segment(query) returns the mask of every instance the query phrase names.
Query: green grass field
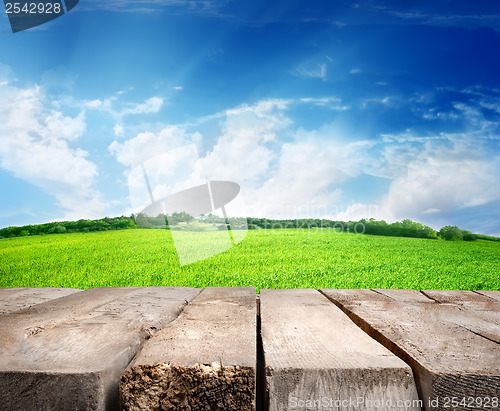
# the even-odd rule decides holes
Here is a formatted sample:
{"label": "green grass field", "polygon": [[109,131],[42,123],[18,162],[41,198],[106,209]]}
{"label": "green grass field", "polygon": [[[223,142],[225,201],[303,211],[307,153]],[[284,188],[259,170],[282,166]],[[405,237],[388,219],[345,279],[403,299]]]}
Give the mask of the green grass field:
{"label": "green grass field", "polygon": [[169,230],[130,230],[23,237],[0,240],[0,287],[61,287],[88,288],[106,286],[251,286],[259,288],[397,288],[424,289],[481,289],[500,290],[500,243],[482,241],[468,242],[373,236],[310,230],[250,230],[244,241],[222,254],[180,268]]}

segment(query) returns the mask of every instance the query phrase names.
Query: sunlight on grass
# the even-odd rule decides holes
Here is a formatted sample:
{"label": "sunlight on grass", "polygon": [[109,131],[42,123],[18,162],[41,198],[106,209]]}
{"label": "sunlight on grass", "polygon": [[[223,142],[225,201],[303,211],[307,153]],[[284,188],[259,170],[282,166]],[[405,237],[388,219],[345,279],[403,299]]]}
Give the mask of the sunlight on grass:
{"label": "sunlight on grass", "polygon": [[246,239],[236,246],[221,254],[186,266],[180,266],[170,232],[166,230],[152,230],[140,229],[102,232],[36,236],[0,240],[0,287],[63,287],[84,288],[115,286],[249,286],[261,288],[393,288],[428,289],[500,289],[500,244],[486,241],[462,242],[348,234],[329,231],[292,229],[282,230],[261,230],[249,231]]}

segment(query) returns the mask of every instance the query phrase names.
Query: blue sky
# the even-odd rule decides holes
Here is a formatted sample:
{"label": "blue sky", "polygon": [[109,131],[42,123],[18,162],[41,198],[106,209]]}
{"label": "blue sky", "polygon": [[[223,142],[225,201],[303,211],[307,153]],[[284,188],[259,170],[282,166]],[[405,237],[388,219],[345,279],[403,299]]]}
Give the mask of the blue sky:
{"label": "blue sky", "polygon": [[[0,22],[0,226],[32,224],[56,220],[128,215],[133,211],[129,196],[128,175],[134,167],[153,157],[194,143],[206,179],[238,181],[246,206],[245,215],[278,218],[306,217],[348,219],[371,217],[393,221],[408,218],[439,228],[450,223],[477,232],[500,236],[500,3],[489,1],[436,0],[432,1],[284,1],[82,0],[70,13],[36,28],[13,34],[5,14]],[[184,184],[195,179],[187,175]]]}

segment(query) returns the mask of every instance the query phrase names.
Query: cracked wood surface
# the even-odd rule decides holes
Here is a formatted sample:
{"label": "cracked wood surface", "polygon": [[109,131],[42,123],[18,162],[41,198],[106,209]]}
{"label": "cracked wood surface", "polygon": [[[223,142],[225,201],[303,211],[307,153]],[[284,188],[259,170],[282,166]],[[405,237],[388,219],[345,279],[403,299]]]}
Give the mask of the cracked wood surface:
{"label": "cracked wood surface", "polygon": [[255,408],[256,349],[256,295],[254,287],[226,287],[216,288],[208,287],[188,305],[179,317],[161,330],[152,338],[146,342],[122,377],[120,385],[121,406],[126,410],[170,410],[174,411],[203,410],[247,411]]}
{"label": "cracked wood surface", "polygon": [[37,304],[63,297],[81,291],[80,289],[62,288],[48,288],[44,287],[40,288],[30,288],[25,287],[21,288],[6,288],[0,289],[0,315],[27,308]]}
{"label": "cracked wood surface", "polygon": [[145,340],[176,317],[186,304],[199,293],[199,289],[164,287],[132,288],[99,288],[80,292],[0,316],[0,408],[8,410],[45,410],[88,409],[101,410],[118,408],[118,382],[120,376]]}
{"label": "cracked wood surface", "polygon": [[[421,397],[427,410],[442,409],[444,397],[470,398],[500,398],[500,302],[486,293],[467,291],[436,291],[428,290],[420,292],[412,290],[340,290],[326,289],[319,290],[339,306],[361,327],[370,335],[382,343],[412,366]],[[455,410],[471,409],[460,405]]]}
{"label": "cracked wood surface", "polygon": [[[130,388],[124,409],[152,409],[146,397],[156,390],[155,404],[162,409],[181,410],[212,406],[227,410],[246,410],[254,407],[257,351],[256,297],[254,288],[208,288],[204,290],[178,287],[130,287],[85,290],[34,288],[0,289],[0,410],[117,409],[119,380]],[[360,392],[363,399],[416,399],[415,389],[406,365],[386,349],[390,350],[411,366],[420,396],[427,410],[454,410],[487,409],[483,407],[444,407],[443,398],[491,398],[500,396],[500,291],[364,290],[261,290],[261,321],[265,368],[261,380],[267,385],[270,410],[284,410],[299,400],[320,400],[322,395],[331,400],[355,398]],[[369,409],[366,403],[356,405],[356,409]],[[126,369],[134,357],[134,366]],[[355,326],[348,316],[365,331]],[[439,397],[441,402],[428,402]]]}
{"label": "cracked wood surface", "polygon": [[[418,399],[417,392],[410,367],[360,329],[337,307],[316,290],[261,290],[260,301],[262,343],[265,362],[265,375],[270,411],[291,409],[301,401],[319,401],[326,399],[331,402],[322,406],[339,403],[342,410],[350,409],[365,410],[377,408],[369,401],[392,401],[395,406],[398,400],[407,400],[411,405],[397,408],[403,410],[415,410],[420,409],[411,402]],[[357,406],[353,407],[351,401],[355,401]],[[317,406],[306,409],[318,409]]]}

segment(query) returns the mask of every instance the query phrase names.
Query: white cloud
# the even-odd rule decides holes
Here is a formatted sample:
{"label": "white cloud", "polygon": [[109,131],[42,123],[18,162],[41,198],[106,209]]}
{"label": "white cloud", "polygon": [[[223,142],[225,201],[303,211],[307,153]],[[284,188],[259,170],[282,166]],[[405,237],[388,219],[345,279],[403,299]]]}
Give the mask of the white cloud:
{"label": "white cloud", "polygon": [[174,90],[181,90],[184,88],[181,86],[174,86],[174,88],[173,86]]}
{"label": "white cloud", "polygon": [[460,112],[461,116],[464,116],[471,124],[476,125],[480,123],[484,122],[484,118],[481,112],[478,108],[462,103],[455,103],[454,106],[455,109]]}
{"label": "white cloud", "polygon": [[119,91],[115,93],[118,95],[122,95],[133,90],[135,88],[133,87],[128,87],[128,88],[123,90],[119,90]]}
{"label": "white cloud", "polygon": [[[114,141],[109,147],[110,152],[116,157],[117,161],[131,169],[143,163],[148,165],[148,175],[156,187],[166,186],[171,193],[180,188],[186,188],[191,184],[195,185],[206,179],[213,180],[226,180],[238,182],[248,191],[260,185],[271,168],[271,162],[276,158],[270,146],[276,143],[278,133],[289,125],[289,119],[282,113],[289,103],[285,100],[265,100],[251,106],[242,105],[213,117],[221,119],[220,134],[212,148],[198,162],[189,145],[201,143],[202,136],[198,133],[187,133],[183,127],[169,126],[156,133],[144,132],[124,142]],[[147,201],[144,192],[135,187],[133,198],[141,198],[141,204]],[[161,164],[155,164],[156,159],[161,158]],[[196,164],[192,167],[187,167],[188,164]],[[140,195],[134,194],[140,191]]]}
{"label": "white cloud", "polygon": [[264,100],[252,106],[243,106],[227,111],[222,126],[222,132],[213,148],[203,159],[203,164],[205,171],[210,179],[227,179],[255,186],[265,175],[269,171],[271,163],[276,157],[269,144],[275,142],[280,131],[289,125],[290,121],[282,112],[290,102],[285,100]]}
{"label": "white cloud", "polygon": [[332,210],[336,209],[343,196],[340,186],[351,179],[358,176],[367,168],[371,167],[367,162],[367,152],[374,143],[367,141],[350,139],[334,124],[326,124],[316,130],[308,131],[301,129],[297,130],[293,141],[281,145],[278,164],[264,184],[255,190],[255,197],[260,200],[254,205],[255,215],[287,218],[306,217],[314,216],[320,218],[332,217]]}
{"label": "white cloud", "polygon": [[341,191],[331,187],[332,184],[341,182],[346,178],[343,171],[336,167],[332,148],[319,149],[319,145],[304,143],[286,143],[281,147],[277,168],[262,185],[253,190],[255,200],[250,204],[249,211],[251,216],[290,217],[302,214],[313,214],[315,209],[323,209],[340,198]]}
{"label": "white cloud", "polygon": [[94,99],[96,100],[89,101],[85,103],[86,107],[93,109],[100,107],[104,104],[103,103],[101,100],[98,99]]}
{"label": "white cloud", "polygon": [[382,98],[369,98],[364,100],[361,104],[361,108],[365,109],[371,105],[383,105],[387,106],[396,104],[398,100],[398,98],[394,96],[386,96]]}
{"label": "white cloud", "polygon": [[320,80],[326,81],[327,77],[327,65],[323,63],[324,64],[319,64],[316,68],[312,69],[308,69],[303,67],[299,68],[297,72],[301,76],[315,78],[322,79]]}
{"label": "white cloud", "polygon": [[337,111],[342,111],[349,110],[350,107],[342,104],[342,99],[335,97],[313,98],[302,98],[298,101],[308,104],[313,104],[319,107],[325,107]]}
{"label": "white cloud", "polygon": [[149,132],[144,132],[137,135],[137,136],[122,143],[116,140],[112,142],[109,148],[110,152],[115,156],[118,162],[128,167],[134,167],[149,159],[161,154],[170,152],[173,149],[190,143],[193,136],[186,133],[183,128],[175,126],[167,126],[157,133]]}
{"label": "white cloud", "polygon": [[350,70],[349,73],[352,74],[357,74],[361,73],[361,70],[358,68],[354,68]]}
{"label": "white cloud", "polygon": [[[128,115],[151,114],[157,113],[163,105],[164,101],[161,97],[151,97],[143,103],[135,104],[128,104],[127,107],[120,110],[114,108],[112,106],[120,103],[117,96],[113,96],[104,100],[98,99],[85,102],[84,104],[86,108],[96,110],[107,112],[118,121],[121,121],[123,117]],[[120,96],[123,92],[116,93]]]}
{"label": "white cloud", "polygon": [[[195,145],[190,143],[189,145],[173,148],[166,152],[158,153],[153,157],[144,161],[140,164],[130,170],[127,174],[130,196],[130,200],[135,213],[139,212],[152,203],[153,200],[158,200],[171,194],[203,184],[207,181],[204,175]],[[149,192],[146,181],[148,182],[152,192]]]}
{"label": "white cloud", "polygon": [[[337,203],[343,194],[338,185],[359,174],[364,166],[365,152],[372,144],[364,141],[350,141],[333,125],[326,125],[318,130],[308,131],[302,129],[291,131],[292,121],[285,114],[287,108],[296,102],[292,100],[265,100],[253,106],[244,106],[227,112],[227,117],[223,124],[223,132],[213,149],[203,160],[204,168],[213,179],[223,178],[241,183],[245,194],[248,216],[293,217],[315,215],[324,217],[331,204]],[[297,102],[304,104],[317,104],[316,99],[302,99]],[[285,141],[284,136],[293,135],[293,141]]]}
{"label": "white cloud", "polygon": [[41,188],[48,193],[56,197],[59,206],[65,210],[64,218],[75,218],[100,216],[106,205],[101,201],[99,192],[93,187],[98,173],[96,165],[87,159],[87,153],[79,148],[73,148],[68,144],[74,142],[85,132],[85,117],[83,111],[75,117],[66,116],[61,112],[48,109],[52,102],[47,99],[39,86],[23,89],[9,86],[0,88],[0,127],[2,138],[0,149],[0,166],[17,177]]}
{"label": "white cloud", "polygon": [[[277,120],[275,109],[281,111],[286,109],[294,100],[280,99],[268,99],[266,100],[262,100],[255,104],[251,106],[246,105],[242,105],[236,108],[227,110],[225,113],[227,116],[240,114],[243,113],[254,113],[257,117],[262,118],[267,118],[273,120]],[[280,113],[277,115],[283,117],[284,114]]]}
{"label": "white cloud", "polygon": [[122,137],[124,134],[124,129],[120,124],[116,124],[113,129],[114,135],[117,137]]}
{"label": "white cloud", "polygon": [[[448,213],[461,208],[484,204],[500,200],[500,188],[496,177],[500,174],[500,163],[496,160],[492,160],[480,145],[476,144],[472,145],[462,141],[450,141],[443,140],[438,142],[434,141],[426,143],[417,153],[412,155],[410,159],[406,158],[407,164],[406,170],[393,179],[389,191],[380,204],[381,212],[389,217],[396,218],[418,218],[423,214],[436,213]],[[398,161],[398,157],[393,154],[389,157],[393,162]]]}
{"label": "white cloud", "polygon": [[114,13],[118,12],[139,13],[151,13],[158,12],[167,7],[183,10],[186,10],[191,13],[214,16],[218,16],[221,10],[227,2],[219,0],[117,0],[105,2],[94,0],[89,0],[85,5],[79,6],[81,10],[106,10]]}
{"label": "white cloud", "polygon": [[[201,159],[203,173],[210,180],[230,180],[240,184],[247,203],[247,215],[275,217],[306,215],[308,210],[314,213],[325,212],[329,205],[338,201],[343,192],[335,186],[359,174],[364,166],[364,153],[372,144],[364,141],[351,142],[331,125],[309,132],[302,129],[291,131],[292,122],[285,112],[293,103],[316,104],[317,100],[283,100],[273,99],[261,101],[253,105],[243,105],[227,111],[216,118],[220,118],[220,134],[212,148]],[[157,133],[142,133],[123,143],[114,141],[109,148],[119,162],[128,167],[132,167],[159,154],[172,152],[173,148],[185,145],[191,141],[201,139],[201,134],[190,135],[181,127],[170,126]],[[197,180],[186,169],[183,179]],[[170,159],[170,163],[175,164],[175,159]],[[293,141],[286,141],[292,135]],[[169,181],[169,188],[174,185]]]}
{"label": "white cloud", "polygon": [[447,220],[448,216],[459,210],[500,201],[500,188],[497,181],[500,174],[500,165],[499,158],[492,157],[477,137],[474,143],[468,142],[471,136],[464,136],[459,140],[456,135],[444,135],[429,139],[409,138],[401,137],[386,141],[383,148],[385,163],[379,170],[379,174],[391,178],[390,189],[376,201],[370,204],[355,203],[337,215],[337,219],[356,220],[362,218],[373,217],[391,222],[408,218],[430,225],[434,221],[446,221],[453,224],[458,222]]}
{"label": "white cloud", "polygon": [[86,126],[85,121],[85,116],[83,111],[73,118],[68,116],[64,116],[62,112],[52,111],[45,117],[45,127],[41,128],[39,132],[41,137],[47,140],[51,140],[55,142],[59,140],[75,141],[82,136],[85,131]]}
{"label": "white cloud", "polygon": [[410,129],[405,132],[398,134],[385,134],[383,133],[379,135],[384,143],[391,143],[396,142],[400,143],[413,142],[418,142],[423,143],[427,141],[439,139],[442,140],[442,136],[421,136],[412,134]]}
{"label": "white cloud", "polygon": [[160,110],[163,104],[163,99],[158,97],[151,97],[142,104],[138,104],[130,108],[124,109],[121,113],[121,115],[133,114],[137,114],[156,113]]}

